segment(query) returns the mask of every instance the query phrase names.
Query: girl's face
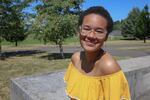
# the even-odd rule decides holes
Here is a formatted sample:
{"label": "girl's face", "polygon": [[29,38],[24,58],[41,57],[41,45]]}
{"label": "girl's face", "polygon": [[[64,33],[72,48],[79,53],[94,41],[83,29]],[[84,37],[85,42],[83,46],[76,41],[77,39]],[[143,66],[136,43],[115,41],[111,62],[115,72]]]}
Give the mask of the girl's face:
{"label": "girl's face", "polygon": [[87,15],[84,17],[82,25],[80,27],[80,43],[83,49],[87,52],[94,52],[99,51],[102,46],[104,42],[107,38],[107,29],[106,31],[107,25],[107,20],[103,17],[99,15],[95,14],[91,14]]}

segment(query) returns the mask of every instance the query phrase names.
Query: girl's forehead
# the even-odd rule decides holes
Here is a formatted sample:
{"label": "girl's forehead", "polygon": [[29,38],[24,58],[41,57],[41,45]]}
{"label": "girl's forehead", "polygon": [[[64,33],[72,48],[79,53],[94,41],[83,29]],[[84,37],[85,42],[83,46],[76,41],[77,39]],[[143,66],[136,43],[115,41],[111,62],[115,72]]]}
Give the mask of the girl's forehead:
{"label": "girl's forehead", "polygon": [[91,14],[87,15],[84,17],[82,25],[85,25],[94,27],[101,26],[99,27],[104,27],[104,29],[107,25],[107,21],[103,16],[96,14]]}

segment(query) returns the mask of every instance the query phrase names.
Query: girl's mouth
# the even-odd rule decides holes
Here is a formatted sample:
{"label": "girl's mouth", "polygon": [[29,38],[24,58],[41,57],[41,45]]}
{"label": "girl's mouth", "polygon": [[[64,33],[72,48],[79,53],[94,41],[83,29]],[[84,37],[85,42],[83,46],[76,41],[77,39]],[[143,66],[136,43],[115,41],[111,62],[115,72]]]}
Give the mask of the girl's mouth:
{"label": "girl's mouth", "polygon": [[90,47],[94,47],[95,45],[96,44],[89,41],[85,41],[85,44]]}

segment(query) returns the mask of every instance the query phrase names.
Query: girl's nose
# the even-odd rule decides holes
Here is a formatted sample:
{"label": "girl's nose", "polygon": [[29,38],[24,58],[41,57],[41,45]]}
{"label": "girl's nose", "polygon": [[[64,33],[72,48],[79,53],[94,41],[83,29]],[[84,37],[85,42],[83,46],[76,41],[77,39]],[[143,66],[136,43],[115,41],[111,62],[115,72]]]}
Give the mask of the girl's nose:
{"label": "girl's nose", "polygon": [[96,31],[92,30],[91,31],[87,36],[87,37],[94,38],[95,38],[95,32]]}

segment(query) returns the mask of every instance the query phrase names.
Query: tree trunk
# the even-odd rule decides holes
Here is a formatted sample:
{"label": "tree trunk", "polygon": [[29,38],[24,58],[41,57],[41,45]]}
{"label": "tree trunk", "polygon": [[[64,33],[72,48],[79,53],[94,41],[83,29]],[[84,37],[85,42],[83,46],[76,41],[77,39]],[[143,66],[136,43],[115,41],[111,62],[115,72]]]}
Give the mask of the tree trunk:
{"label": "tree trunk", "polygon": [[47,40],[45,38],[44,40],[44,45],[48,44],[47,43]]}
{"label": "tree trunk", "polygon": [[64,55],[63,48],[62,44],[59,44],[60,53],[63,60],[65,58]]}
{"label": "tree trunk", "polygon": [[18,44],[18,41],[15,41],[15,45],[17,48]]}
{"label": "tree trunk", "polygon": [[143,36],[144,42],[145,44],[146,42],[146,37],[144,32],[144,38]]}
{"label": "tree trunk", "polygon": [[144,43],[146,43],[146,38],[144,38]]}
{"label": "tree trunk", "polygon": [[1,41],[0,39],[0,41],[0,54],[2,50]]}
{"label": "tree trunk", "polygon": [[0,36],[0,60],[5,60],[5,57],[3,53],[2,52],[2,38]]}

